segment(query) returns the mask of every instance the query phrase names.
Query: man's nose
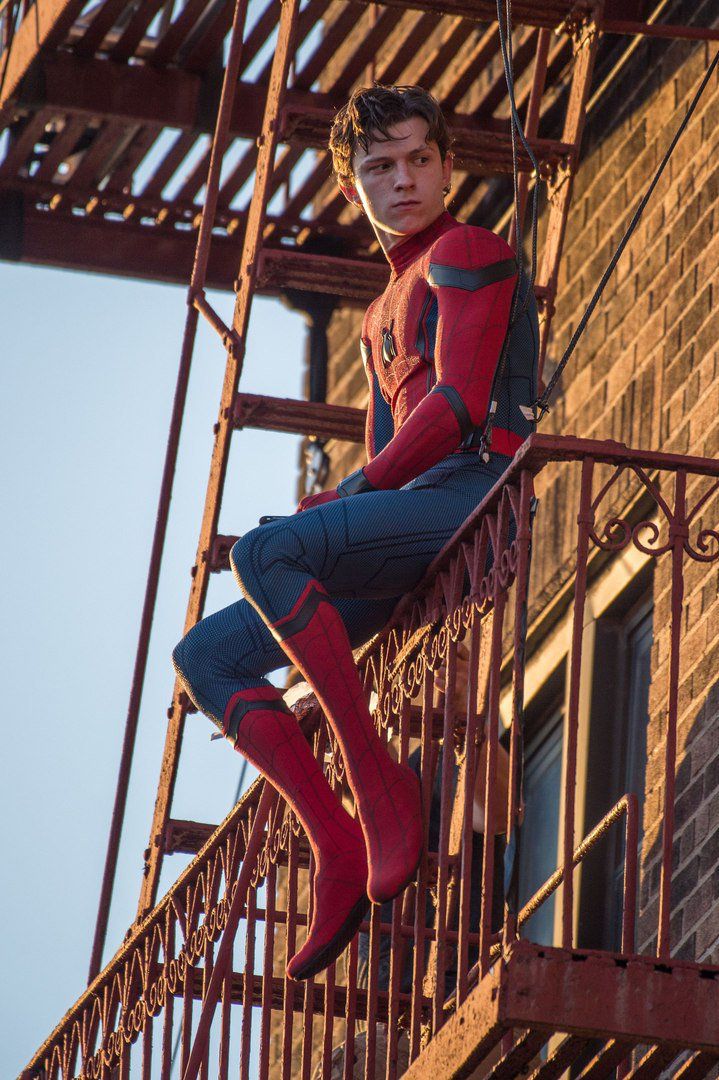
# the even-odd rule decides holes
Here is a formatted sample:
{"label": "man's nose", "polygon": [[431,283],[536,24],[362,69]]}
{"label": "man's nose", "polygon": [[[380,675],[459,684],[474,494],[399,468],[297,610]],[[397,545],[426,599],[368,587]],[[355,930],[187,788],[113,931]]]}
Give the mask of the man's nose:
{"label": "man's nose", "polygon": [[395,188],[399,187],[404,188],[413,184],[413,180],[408,166],[406,163],[398,162],[396,166],[395,177]]}

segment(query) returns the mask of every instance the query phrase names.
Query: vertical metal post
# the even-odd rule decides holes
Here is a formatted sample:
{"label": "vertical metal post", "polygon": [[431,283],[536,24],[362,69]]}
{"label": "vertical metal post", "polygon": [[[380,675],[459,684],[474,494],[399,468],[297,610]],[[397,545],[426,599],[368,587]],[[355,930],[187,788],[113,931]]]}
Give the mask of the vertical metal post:
{"label": "vertical metal post", "polygon": [[[548,28],[540,28],[538,34],[532,84],[524,127],[525,135],[528,141],[535,138],[538,131],[540,108],[546,80],[547,62],[551,32]],[[518,213],[522,234],[525,217],[530,176],[527,172],[521,172],[518,182]],[[508,242],[514,249],[516,242],[516,221],[513,215],[510,226]],[[534,181],[537,185],[540,181],[540,177],[535,175]]]}
{"label": "vertical metal post", "polygon": [[[174,997],[168,987],[166,991],[165,1012],[163,1027],[161,1070],[161,1080],[169,1080],[172,1069],[172,1055],[174,1036],[173,1030],[174,1012]],[[172,907],[168,905],[166,916],[166,925],[164,945],[164,960],[166,965],[174,958],[175,946],[175,922],[172,911]]]}
{"label": "vertical metal post", "polygon": [[[287,906],[285,929],[286,927],[286,936],[285,966],[296,950],[297,907],[298,887],[298,838],[292,828],[289,835],[286,900]],[[285,975],[284,987],[282,1062],[282,1080],[293,1080],[292,1043],[295,983]]]}
{"label": "vertical metal post", "polygon": [[518,909],[516,884],[518,880],[519,839],[518,810],[522,792],[522,780],[524,745],[524,723],[523,712],[527,615],[531,537],[531,504],[533,496],[533,480],[530,471],[522,471],[520,478],[519,505],[516,536],[517,560],[515,591],[513,659],[512,676],[512,711],[510,741],[506,836],[513,860],[512,877],[509,894],[506,899],[503,938],[505,946],[516,938]]}
{"label": "vertical metal post", "polygon": [[427,849],[432,786],[432,765],[433,749],[432,738],[434,711],[434,674],[426,665],[422,693],[421,746],[421,777],[424,839],[416,886],[414,932],[414,954],[412,976],[412,995],[410,1025],[410,1063],[420,1054],[422,1030],[422,1002],[425,965],[425,950],[426,930],[425,917],[426,895],[428,887],[428,856]]}
{"label": "vertical metal post", "polygon": [[623,913],[621,950],[624,954],[633,954],[635,950],[635,932],[637,897],[638,824],[638,801],[635,794],[629,793],[626,797],[627,803],[625,829],[625,864],[623,888]]}
{"label": "vertical metal post", "polygon": [[[449,845],[452,810],[450,799],[454,761],[454,748],[455,699],[457,667],[457,643],[450,637],[447,650],[445,673],[444,712],[440,798],[440,819],[435,922],[435,972],[433,992],[433,1032],[437,1033],[445,1020],[444,1013],[447,921],[447,905],[449,878]],[[447,615],[450,616],[461,599],[461,586],[463,578],[456,571],[456,559],[461,558],[461,554],[454,559],[450,572],[451,584],[446,596]]]}
{"label": "vertical metal post", "polygon": [[[227,361],[196,559],[185,621],[185,633],[200,619],[209,580],[209,557],[216,532],[231,440],[233,407],[245,354],[247,328],[255,285],[281,112],[296,32],[299,0],[284,0],[281,15],[259,145],[254,189],[247,220],[232,327],[232,337],[228,344]],[[176,686],[165,745],[138,914],[142,915],[154,905],[162,860],[163,838],[175,783],[185,715],[184,697]],[[240,59],[244,18],[237,14],[237,28],[227,66],[215,142],[224,147],[229,125],[232,99]],[[221,159],[213,150],[211,169],[215,189],[219,181]],[[212,238],[209,224],[204,235],[206,247]],[[215,206],[216,190],[212,200],[208,189],[211,210]],[[196,262],[202,270],[201,252]],[[243,6],[247,0],[238,0]]]}
{"label": "vertical metal post", "polygon": [[603,8],[603,0],[595,4],[590,18],[582,12],[570,14],[567,21],[572,20],[568,28],[574,36],[574,66],[562,137],[562,141],[574,147],[570,160],[564,162],[553,184],[549,186],[549,210],[542,265],[538,280],[548,291],[540,329],[539,376],[541,380],[556,296],[560,261],[573,185],[573,180],[577,167],[586,113],[586,103],[589,91],[599,37],[597,27]]}
{"label": "vertical metal post", "polygon": [[479,933],[479,963],[480,979],[485,975],[489,967],[494,881],[494,855],[496,784],[499,708],[501,681],[502,643],[507,592],[500,579],[499,562],[507,544],[509,517],[509,500],[504,492],[498,507],[494,548],[495,571],[494,576],[492,633],[487,711],[485,737],[487,741],[484,807],[484,827],[482,881],[482,902]]}
{"label": "vertical metal post", "polygon": [[573,924],[573,861],[577,755],[578,716],[582,653],[584,611],[586,598],[589,531],[593,521],[592,501],[593,459],[586,457],[582,460],[580,507],[577,519],[578,526],[577,557],[573,614],[568,711],[566,729],[567,737],[564,794],[562,914],[562,948],[571,948]]}
{"label": "vertical metal post", "polygon": [[659,902],[657,956],[665,960],[670,954],[670,895],[672,871],[672,849],[674,836],[676,749],[681,631],[684,589],[683,565],[684,543],[688,535],[688,528],[686,520],[686,471],[681,469],[676,472],[675,487],[675,501],[670,535],[672,547],[671,634],[665,762],[665,780],[662,834],[662,859],[659,892]]}
{"label": "vertical metal post", "polygon": [[233,977],[232,964],[228,964],[223,981],[221,997],[221,1010],[218,1071],[218,1080],[228,1080],[230,1060],[229,1054],[230,1046],[232,1011],[232,985]]}
{"label": "vertical metal post", "polygon": [[[248,0],[237,0],[229,42],[228,56],[213,140],[206,187],[206,196],[202,211],[191,276],[178,382],[175,398],[142,621],[140,637],[109,843],[95,939],[90,968],[90,980],[99,969],[106,929],[135,738],[151,627],[183,416],[197,326],[198,313],[192,303],[195,293],[204,286],[217,204],[222,161],[227,142],[232,109],[241,56]],[[138,908],[138,917],[150,910],[155,900],[163,854],[163,837],[176,777],[186,712],[186,701],[176,683],[170,714],[148,852]]]}
{"label": "vertical metal post", "polygon": [[457,954],[457,993],[456,1004],[458,1009],[466,996],[468,983],[470,915],[473,868],[473,817],[477,766],[478,693],[479,689],[480,646],[482,638],[482,621],[477,608],[473,605],[468,664],[468,688],[465,745],[465,778],[462,823],[459,904]]}
{"label": "vertical metal post", "polygon": [[198,315],[194,308],[188,309],[174,398],[147,579],[129,701],[107,849],[88,975],[88,984],[99,974],[105,944],[111,899],[113,890],[134,750],[160,572],[185,405]]}
{"label": "vertical metal post", "polygon": [[[265,882],[265,909],[262,990],[261,1001],[259,1076],[266,1079],[270,1074],[269,1054],[270,1050],[270,1029],[272,1010],[272,1000],[274,960],[277,868],[272,860],[268,866]],[[273,830],[273,822],[270,818],[268,833]]]}
{"label": "vertical metal post", "polygon": [[342,1080],[353,1080],[354,1074],[357,994],[358,948],[358,940],[355,936],[350,945],[347,959],[346,976],[347,990],[345,1015],[346,1035],[344,1045],[345,1056]]}
{"label": "vertical metal post", "polygon": [[183,1072],[183,1080],[196,1080],[209,1038],[210,1029],[227,968],[230,964],[236,931],[245,906],[246,895],[259,853],[265,838],[266,825],[279,796],[271,785],[265,782],[257,808],[240,873],[234,887],[234,892],[216,961],[208,986],[187,1066]]}
{"label": "vertical metal post", "polygon": [[255,958],[256,932],[256,913],[257,903],[256,890],[251,886],[248,892],[246,916],[245,957],[243,980],[242,1013],[240,1056],[240,1080],[250,1080],[250,1060],[255,978],[254,970]]}
{"label": "vertical metal post", "polygon": [[[390,947],[390,971],[388,991],[387,1022],[387,1061],[386,1080],[395,1080],[397,1073],[397,1060],[399,1029],[399,1002],[406,951],[405,940],[402,933],[403,911],[404,902],[415,885],[412,885],[394,900],[392,907],[391,940]],[[408,699],[404,698],[399,711],[399,761],[406,764],[408,755],[409,738],[410,704]]]}

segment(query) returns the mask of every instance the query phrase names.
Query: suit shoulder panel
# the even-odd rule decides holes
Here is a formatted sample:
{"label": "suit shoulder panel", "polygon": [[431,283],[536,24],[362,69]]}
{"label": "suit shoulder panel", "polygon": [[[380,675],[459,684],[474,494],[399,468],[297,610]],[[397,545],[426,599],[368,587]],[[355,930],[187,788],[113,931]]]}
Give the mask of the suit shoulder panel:
{"label": "suit shoulder panel", "polygon": [[499,235],[481,227],[469,225],[461,225],[443,234],[429,249],[429,263],[455,266],[461,269],[470,269],[496,262],[514,258],[514,253],[509,245]]}

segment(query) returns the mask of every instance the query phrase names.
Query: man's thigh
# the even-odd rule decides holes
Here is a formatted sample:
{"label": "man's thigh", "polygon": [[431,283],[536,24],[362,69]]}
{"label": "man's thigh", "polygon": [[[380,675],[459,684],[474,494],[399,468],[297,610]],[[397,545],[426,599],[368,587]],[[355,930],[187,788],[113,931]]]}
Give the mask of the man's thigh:
{"label": "man's thigh", "polygon": [[294,552],[301,551],[300,557],[306,570],[320,581],[332,597],[357,597],[377,599],[402,595],[418,583],[430,563],[477,504],[477,499],[470,494],[433,488],[404,489],[397,491],[381,491],[366,493],[328,503],[289,519],[294,538],[288,540]]}

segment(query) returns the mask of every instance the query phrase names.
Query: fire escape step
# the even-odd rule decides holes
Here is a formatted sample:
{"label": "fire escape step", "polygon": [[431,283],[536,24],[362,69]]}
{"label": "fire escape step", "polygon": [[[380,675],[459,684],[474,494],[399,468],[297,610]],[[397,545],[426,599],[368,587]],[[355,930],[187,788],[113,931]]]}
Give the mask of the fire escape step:
{"label": "fire escape step", "polygon": [[703,1052],[697,1052],[683,1065],[678,1069],[674,1075],[674,1080],[702,1080],[717,1064],[719,1060],[717,1056]]}
{"label": "fire escape step", "polygon": [[362,409],[319,402],[278,398],[261,395],[238,393],[235,399],[233,414],[233,427],[238,428],[256,428],[328,439],[332,438],[358,443],[364,442],[366,412]]}
{"label": "fire escape step", "polygon": [[[165,844],[164,849],[166,854],[197,854],[218,829],[219,825],[179,819],[169,819],[165,832]],[[301,869],[309,868],[309,843],[302,833],[298,838],[297,866]],[[281,849],[276,860],[277,865],[287,865],[287,852]]]}
{"label": "fire escape step", "polygon": [[180,819],[169,819],[164,833],[164,849],[166,854],[197,854],[218,827],[216,825]]}
{"label": "fire escape step", "polygon": [[[511,175],[513,171],[513,157],[510,133],[491,119],[471,125],[473,117],[448,111],[446,116],[453,141],[453,151],[465,170],[474,175],[484,176]],[[304,94],[299,100],[289,99],[283,111],[282,141],[323,150],[327,143],[327,133],[334,117],[333,108],[313,107],[312,101],[322,101],[319,95]],[[572,144],[558,140],[530,136],[527,140],[538,163],[543,176],[550,176],[573,154],[574,148]],[[534,170],[531,160],[523,145],[519,143],[517,150],[517,165],[519,173],[530,173]]]}
{"label": "fire escape step", "polygon": [[644,1055],[634,1068],[628,1072],[625,1080],[652,1080],[661,1075],[678,1054],[677,1049],[658,1046],[654,1046]]}
{"label": "fire escape step", "polygon": [[[299,249],[272,248],[264,246],[259,257],[257,287],[260,292],[271,292],[291,287],[308,291],[341,296],[348,299],[369,303],[384,291],[389,279],[389,269],[386,263],[381,263],[368,258],[344,258],[309,253]],[[541,312],[552,291],[547,286],[535,285],[535,293]]]}
{"label": "fire escape step", "polygon": [[612,1074],[631,1052],[634,1048],[636,1042],[612,1039],[598,1052],[581,1073],[578,1080],[600,1080]]}
{"label": "fire escape step", "polygon": [[539,1065],[530,1076],[528,1080],[557,1080],[576,1060],[587,1045],[586,1039],[580,1036],[568,1036],[560,1043],[546,1061]]}
{"label": "fire escape step", "polygon": [[519,1074],[525,1072],[527,1067],[549,1038],[549,1033],[527,1030],[522,1033],[512,1047],[487,1075],[487,1080],[511,1080]]}

